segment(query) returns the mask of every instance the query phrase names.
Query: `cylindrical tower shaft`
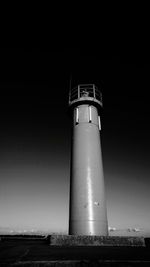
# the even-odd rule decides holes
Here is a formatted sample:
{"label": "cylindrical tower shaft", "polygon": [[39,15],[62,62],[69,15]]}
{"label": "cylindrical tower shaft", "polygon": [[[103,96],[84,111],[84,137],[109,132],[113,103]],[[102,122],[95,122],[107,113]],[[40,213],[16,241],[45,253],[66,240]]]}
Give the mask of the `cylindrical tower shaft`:
{"label": "cylindrical tower shaft", "polygon": [[102,160],[101,146],[100,137],[100,118],[98,114],[98,110],[96,106],[91,102],[88,103],[84,102],[80,102],[74,107],[72,112],[73,116],[73,127],[72,150],[71,170],[70,191],[70,201],[69,230],[69,234],[74,235],[101,235],[105,236],[108,234],[107,215],[106,211],[105,194],[103,171]]}

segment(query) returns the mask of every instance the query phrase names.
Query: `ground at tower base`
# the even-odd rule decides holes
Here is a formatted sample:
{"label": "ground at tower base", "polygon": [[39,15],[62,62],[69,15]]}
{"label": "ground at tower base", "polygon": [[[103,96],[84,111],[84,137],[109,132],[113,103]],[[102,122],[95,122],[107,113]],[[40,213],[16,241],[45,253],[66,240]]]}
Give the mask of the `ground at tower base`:
{"label": "ground at tower base", "polygon": [[[52,267],[67,266],[73,267],[80,266],[119,266],[123,267],[142,266],[150,266],[150,238],[146,238],[120,237],[113,237],[112,242],[111,241],[111,237],[74,237],[57,235],[47,236],[48,237],[40,236],[33,237],[31,236],[20,235],[16,236],[0,236],[0,267],[13,266],[54,266]],[[70,240],[65,243],[66,239]],[[94,244],[95,240],[97,242]]]}

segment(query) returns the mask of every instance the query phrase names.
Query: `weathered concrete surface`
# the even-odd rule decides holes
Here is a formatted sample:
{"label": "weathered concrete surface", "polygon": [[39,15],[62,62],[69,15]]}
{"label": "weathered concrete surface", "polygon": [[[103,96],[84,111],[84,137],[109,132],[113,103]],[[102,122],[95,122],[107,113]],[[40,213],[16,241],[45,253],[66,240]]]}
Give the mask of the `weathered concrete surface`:
{"label": "weathered concrete surface", "polygon": [[0,266],[3,267],[14,266],[19,267],[19,266],[24,267],[48,267],[46,266],[53,267],[94,267],[107,267],[138,267],[136,266],[142,267],[144,266],[149,267],[150,262],[148,261],[108,261],[104,261],[98,260],[94,261],[80,260],[81,261],[71,260],[66,261],[62,260],[63,261],[58,260],[60,261],[30,261],[13,263],[10,265],[5,264],[5,263]]}
{"label": "weathered concrete surface", "polygon": [[54,267],[65,266],[69,267],[90,266],[97,266],[104,267],[102,266],[113,267],[121,267],[150,266],[150,239],[148,238],[145,239],[145,246],[120,246],[122,245],[107,246],[103,245],[99,246],[80,245],[74,246],[58,246],[50,245],[50,235],[49,239],[45,237],[43,240],[35,239],[31,238],[31,240],[23,237],[22,240],[11,237],[12,238],[4,238],[0,243],[0,267],[18,266],[35,267],[40,267],[49,266]]}
{"label": "weathered concrete surface", "polygon": [[48,237],[49,239],[49,244],[52,246],[96,246],[114,246],[140,247],[145,247],[145,242],[144,237],[133,237],[109,236],[89,236],[71,235],[52,235]]}

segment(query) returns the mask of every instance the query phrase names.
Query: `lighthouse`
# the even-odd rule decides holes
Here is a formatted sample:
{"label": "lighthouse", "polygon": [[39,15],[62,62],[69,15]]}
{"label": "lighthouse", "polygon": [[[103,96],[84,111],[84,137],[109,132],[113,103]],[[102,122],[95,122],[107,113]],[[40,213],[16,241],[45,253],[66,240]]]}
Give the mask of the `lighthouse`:
{"label": "lighthouse", "polygon": [[81,84],[69,90],[69,108],[72,120],[72,138],[71,161],[70,184],[70,200],[69,223],[69,235],[94,235],[107,236],[108,234],[107,212],[106,207],[105,188],[104,181],[102,157],[100,134],[101,126],[101,121],[100,117],[102,108],[102,94],[95,84]]}

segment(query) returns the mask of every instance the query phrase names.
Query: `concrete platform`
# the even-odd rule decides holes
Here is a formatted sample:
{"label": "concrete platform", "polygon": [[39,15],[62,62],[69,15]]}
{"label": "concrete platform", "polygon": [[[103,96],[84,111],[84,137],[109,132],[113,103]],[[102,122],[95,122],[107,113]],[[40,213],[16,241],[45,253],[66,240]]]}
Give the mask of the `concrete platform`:
{"label": "concrete platform", "polygon": [[114,246],[112,247],[118,246],[123,247],[121,246],[128,247],[145,247],[145,242],[144,237],[133,237],[127,236],[129,237],[113,236],[91,236],[63,235],[52,235],[48,237],[49,241],[49,244],[52,246],[63,246],[67,247],[74,246],[108,246],[106,247]]}
{"label": "concrete platform", "polygon": [[[20,237],[8,236],[7,237],[3,236],[0,243],[0,267],[24,266],[31,267],[43,267],[48,266],[55,267],[64,266],[75,267],[84,266],[91,267],[95,266],[106,267],[133,267],[137,266],[142,267],[144,266],[149,267],[150,265],[150,238],[145,238],[145,242],[144,246],[140,243],[132,245],[108,245],[108,242],[103,245],[71,245],[67,246],[57,245],[50,245],[51,236],[43,238],[33,238],[31,235],[31,238],[24,236]],[[125,237],[119,237],[120,239]]]}

